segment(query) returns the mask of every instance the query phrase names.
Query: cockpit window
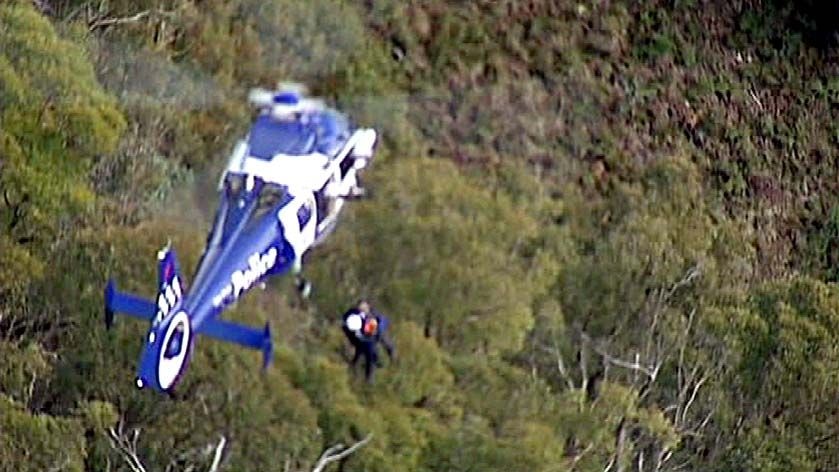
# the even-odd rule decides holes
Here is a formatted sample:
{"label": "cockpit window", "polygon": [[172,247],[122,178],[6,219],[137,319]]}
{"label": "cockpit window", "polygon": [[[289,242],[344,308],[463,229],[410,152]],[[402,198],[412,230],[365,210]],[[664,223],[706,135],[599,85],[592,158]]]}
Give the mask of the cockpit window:
{"label": "cockpit window", "polygon": [[272,118],[268,115],[261,115],[256,120],[251,128],[248,143],[250,156],[262,159],[271,159],[278,154],[297,156],[308,155],[313,151],[316,137],[313,128],[298,121],[280,121]]}
{"label": "cockpit window", "polygon": [[250,221],[255,222],[261,220],[262,217],[273,209],[285,199],[287,195],[287,189],[283,186],[271,183],[267,183],[262,188],[259,195],[256,207]]}
{"label": "cockpit window", "polygon": [[286,193],[285,187],[274,184],[266,184],[261,191],[258,204],[259,208],[272,208],[278,204],[284,197]]}

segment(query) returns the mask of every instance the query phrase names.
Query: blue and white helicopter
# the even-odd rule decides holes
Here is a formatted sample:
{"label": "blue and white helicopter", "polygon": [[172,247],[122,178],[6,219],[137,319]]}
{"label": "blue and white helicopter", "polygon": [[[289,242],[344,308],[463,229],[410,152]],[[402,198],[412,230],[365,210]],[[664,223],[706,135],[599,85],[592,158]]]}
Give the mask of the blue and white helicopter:
{"label": "blue and white helicopter", "polygon": [[364,196],[357,175],[372,159],[377,139],[376,130],[352,127],[343,115],[325,106],[322,101],[306,97],[298,86],[282,85],[278,91],[253,89],[248,99],[260,109],[247,137],[237,143],[219,183],[220,202],[206,246],[189,287],[183,282],[174,250],[167,246],[158,253],[159,270],[157,299],[153,300],[118,291],[112,279],[105,288],[106,325],[111,328],[115,312],[146,320],[152,323],[145,339],[135,383],[138,388],[151,388],[160,392],[171,392],[186,370],[197,336],[201,335],[263,351],[263,369],[272,359],[272,342],[268,322],[261,330],[220,319],[219,315],[246,292],[270,276],[291,272],[298,276],[298,286],[305,298],[312,286],[300,276],[304,253],[318,245],[333,230],[346,199]]}

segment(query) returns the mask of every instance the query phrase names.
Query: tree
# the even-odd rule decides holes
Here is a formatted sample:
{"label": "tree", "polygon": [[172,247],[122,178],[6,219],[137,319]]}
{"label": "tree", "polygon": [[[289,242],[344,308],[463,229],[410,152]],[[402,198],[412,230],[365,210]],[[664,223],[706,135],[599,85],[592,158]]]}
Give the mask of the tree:
{"label": "tree", "polygon": [[800,276],[787,281],[768,283],[754,290],[746,307],[726,310],[720,320],[720,326],[738,361],[730,372],[728,393],[735,409],[740,415],[739,424],[733,426],[728,440],[731,445],[723,462],[741,470],[780,470],[791,467],[797,470],[815,470],[836,465],[836,449],[832,440],[837,434],[835,426],[837,413],[831,399],[839,394],[835,366],[839,364],[839,350],[836,346],[839,335],[839,290],[835,285]]}
{"label": "tree", "polygon": [[532,284],[529,275],[529,263],[520,252],[536,228],[533,220],[501,193],[494,194],[459,174],[452,163],[440,160],[406,158],[389,163],[386,175],[380,172],[371,185],[384,197],[361,203],[351,211],[327,246],[331,249],[316,262],[317,282],[333,288],[324,296],[323,305],[337,311],[350,295],[361,292],[379,301],[383,310],[403,319],[413,320],[441,346],[454,352],[507,352],[519,349],[532,322],[531,303],[533,294],[541,288]]}
{"label": "tree", "polygon": [[0,435],[3,439],[0,443],[0,471],[33,471],[62,470],[80,472],[84,470],[85,447],[84,432],[79,420],[53,417],[46,415],[33,415],[20,405],[3,394],[0,394]]}
{"label": "tree", "polygon": [[77,215],[89,209],[94,197],[87,184],[85,173],[94,159],[114,149],[125,123],[113,99],[99,87],[92,66],[81,46],[58,35],[51,24],[29,4],[21,2],[0,6],[0,96],[0,224],[3,230],[0,240],[0,266],[4,267],[0,273],[15,269],[16,277],[0,277],[0,293],[10,290],[18,291],[40,277],[50,246],[66,235]]}

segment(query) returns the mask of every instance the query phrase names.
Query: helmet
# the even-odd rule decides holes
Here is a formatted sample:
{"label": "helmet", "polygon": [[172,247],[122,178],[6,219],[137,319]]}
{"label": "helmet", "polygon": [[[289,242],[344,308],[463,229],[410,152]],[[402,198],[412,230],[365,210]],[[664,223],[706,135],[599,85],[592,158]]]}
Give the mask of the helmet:
{"label": "helmet", "polygon": [[371,317],[367,321],[364,325],[363,331],[365,335],[370,336],[375,335],[377,331],[378,326],[378,322],[376,319]]}
{"label": "helmet", "polygon": [[362,319],[360,315],[356,314],[353,314],[347,317],[346,324],[347,328],[352,331],[359,331],[362,327]]}

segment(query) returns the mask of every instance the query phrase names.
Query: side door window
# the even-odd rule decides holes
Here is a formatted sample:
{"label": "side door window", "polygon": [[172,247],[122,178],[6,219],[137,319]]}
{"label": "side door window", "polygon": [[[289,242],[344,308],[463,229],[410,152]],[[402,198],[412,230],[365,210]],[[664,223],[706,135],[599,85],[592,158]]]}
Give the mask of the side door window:
{"label": "side door window", "polygon": [[301,231],[308,224],[312,217],[312,207],[311,202],[307,200],[298,208],[297,213],[297,218]]}

